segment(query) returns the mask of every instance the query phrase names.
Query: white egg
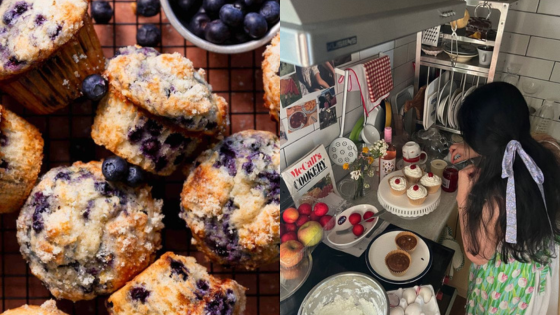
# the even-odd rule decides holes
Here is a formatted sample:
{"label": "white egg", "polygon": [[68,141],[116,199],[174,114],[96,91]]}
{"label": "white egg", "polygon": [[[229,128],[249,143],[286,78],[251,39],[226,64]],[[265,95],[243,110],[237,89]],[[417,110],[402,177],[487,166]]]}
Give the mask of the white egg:
{"label": "white egg", "polygon": [[403,292],[403,297],[407,302],[407,304],[410,304],[414,302],[416,298],[416,291],[412,288],[408,288],[410,289],[405,289]]}
{"label": "white egg", "polygon": [[425,303],[428,303],[431,299],[433,295],[431,289],[427,287],[422,287],[419,292],[419,294],[423,299]]}
{"label": "white egg", "polygon": [[398,306],[390,310],[390,315],[403,315],[405,314],[403,309],[400,307]]}
{"label": "white egg", "polygon": [[405,310],[405,314],[403,315],[423,315],[422,311],[422,307],[418,304],[417,303],[413,303],[409,305],[408,306]]}
{"label": "white egg", "polygon": [[395,307],[399,305],[400,300],[398,296],[392,293],[390,293],[388,294],[388,298],[390,306],[391,307]]}
{"label": "white egg", "polygon": [[408,306],[408,304],[406,300],[407,299],[401,298],[399,302],[399,306],[404,309]]}

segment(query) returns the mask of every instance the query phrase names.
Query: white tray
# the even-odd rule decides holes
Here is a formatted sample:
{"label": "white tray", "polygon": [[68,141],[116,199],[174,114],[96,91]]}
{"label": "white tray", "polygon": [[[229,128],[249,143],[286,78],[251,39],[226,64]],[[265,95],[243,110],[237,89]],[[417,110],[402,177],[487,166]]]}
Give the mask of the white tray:
{"label": "white tray", "polygon": [[[428,303],[424,303],[423,299],[419,296],[417,296],[414,302],[423,305],[421,310],[422,314],[427,315],[441,315],[437,302],[437,299],[433,287],[430,285],[425,285],[421,286],[415,286],[411,288],[400,288],[397,290],[387,292],[388,298],[391,304],[391,300],[394,299],[392,296],[396,296],[399,300],[399,306],[404,309],[409,305],[403,299],[403,291],[406,289],[414,289],[417,294],[420,288],[429,288],[432,293],[432,296]],[[391,305],[391,309],[397,306]]]}
{"label": "white tray", "polygon": [[378,199],[381,205],[388,211],[396,215],[404,218],[413,219],[430,213],[436,209],[439,205],[441,197],[441,188],[436,194],[429,194],[425,201],[422,205],[413,205],[410,203],[406,194],[399,196],[392,195],[388,182],[391,177],[398,176],[404,176],[401,170],[388,174],[381,181],[378,190]]}

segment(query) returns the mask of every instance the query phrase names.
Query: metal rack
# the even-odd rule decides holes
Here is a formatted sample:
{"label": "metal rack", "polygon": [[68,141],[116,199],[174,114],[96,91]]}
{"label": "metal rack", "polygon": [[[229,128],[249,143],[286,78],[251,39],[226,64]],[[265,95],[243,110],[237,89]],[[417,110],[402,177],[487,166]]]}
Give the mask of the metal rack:
{"label": "metal rack", "polygon": [[[483,40],[475,39],[464,36],[456,36],[442,32],[439,37],[441,41],[454,39],[459,42],[479,45],[494,46],[494,52],[489,66],[482,66],[478,64],[478,58],[473,58],[467,62],[463,63],[456,62],[451,59],[449,55],[442,53],[436,56],[430,56],[423,53],[421,49],[422,36],[422,32],[417,33],[416,61],[415,74],[415,84],[414,82],[415,94],[419,89],[421,67],[427,68],[429,77],[431,69],[439,69],[440,76],[443,71],[450,71],[453,73],[458,73],[462,76],[466,76],[477,77],[477,86],[482,80],[482,84],[493,82],[495,76],[498,58],[506,22],[508,11],[511,4],[517,2],[517,0],[471,1],[467,2],[467,6],[489,4],[493,10],[499,11],[500,15],[496,31],[496,36],[495,40]],[[455,128],[442,125],[439,121],[434,125],[439,129],[453,133],[459,134],[460,132]],[[441,86],[438,86],[438,98],[436,104],[440,104],[440,91]],[[462,93],[464,94],[466,85],[463,85]],[[430,83],[428,78],[426,84]]]}
{"label": "metal rack", "polygon": [[[229,111],[231,123],[228,132],[233,133],[246,129],[259,129],[277,132],[278,124],[270,120],[268,111],[263,105],[263,93],[261,63],[265,46],[252,52],[236,55],[221,55],[207,52],[186,41],[176,32],[162,13],[152,18],[137,17],[131,9],[132,0],[109,0],[116,13],[109,25],[95,25],[106,56],[111,58],[118,47],[136,44],[136,31],[141,24],[153,23],[162,30],[162,40],[157,49],[164,52],[178,52],[190,59],[196,68],[207,69],[208,80],[216,92],[227,99],[230,105]],[[165,228],[162,233],[162,248],[157,255],[167,251],[193,256],[213,274],[218,277],[234,279],[247,288],[247,315],[279,314],[279,265],[274,264],[255,271],[235,270],[206,262],[204,256],[190,243],[191,235],[183,220],[179,219],[179,197],[185,177],[179,171],[171,176],[150,178],[154,198],[164,199]],[[79,160],[83,161],[98,160],[113,154],[95,145],[89,135],[97,105],[82,99],[55,113],[47,116],[34,114],[24,109],[8,96],[2,94],[2,104],[39,128],[45,141],[44,157],[41,174],[56,166],[67,165]],[[27,304],[39,304],[52,297],[38,279],[32,275],[27,265],[21,256],[16,238],[17,213],[0,215],[0,312]],[[100,297],[93,300],[75,303],[65,300],[57,301],[59,308],[69,314],[90,315],[107,313],[105,306],[106,297]]]}

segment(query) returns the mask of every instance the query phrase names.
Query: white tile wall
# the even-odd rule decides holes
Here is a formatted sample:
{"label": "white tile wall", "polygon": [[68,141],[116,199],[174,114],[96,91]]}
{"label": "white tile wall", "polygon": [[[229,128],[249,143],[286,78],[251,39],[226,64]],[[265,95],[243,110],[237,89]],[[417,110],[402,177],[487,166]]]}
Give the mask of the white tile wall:
{"label": "white tile wall", "polygon": [[[498,63],[498,71],[508,71],[508,65],[515,63],[522,65],[518,74],[519,78],[518,86],[523,94],[523,84],[527,82],[536,82],[539,86],[539,91],[531,95],[526,95],[526,99],[533,107],[537,108],[541,106],[545,98],[560,100],[560,0],[521,0],[511,6],[506,25],[506,31]],[[556,112],[560,113],[560,105]]]}
{"label": "white tile wall", "polygon": [[[362,51],[352,55],[353,60],[361,60],[378,54],[382,52],[390,56],[393,73],[394,88],[391,94],[398,92],[407,86],[413,84],[414,71],[412,62],[414,59],[416,44],[416,33]],[[292,164],[316,146],[322,143],[326,148],[340,134],[340,124],[342,117],[342,103],[343,93],[337,95],[337,114],[340,122],[321,131],[318,122],[311,128],[307,128],[301,131],[288,134],[288,142],[285,143],[281,150],[282,163],[282,167]],[[359,92],[348,92],[346,120],[344,128],[344,134],[348,136],[356,122],[363,114]],[[335,178],[340,179],[348,173],[340,167],[333,165]],[[304,102],[307,98],[306,97],[312,98],[317,96],[304,96],[300,102]]]}

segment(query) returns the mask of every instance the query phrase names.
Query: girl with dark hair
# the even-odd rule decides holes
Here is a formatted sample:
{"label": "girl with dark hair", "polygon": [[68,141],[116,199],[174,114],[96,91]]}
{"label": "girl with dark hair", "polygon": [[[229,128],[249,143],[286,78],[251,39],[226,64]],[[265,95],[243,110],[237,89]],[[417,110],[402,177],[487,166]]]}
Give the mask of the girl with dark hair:
{"label": "girl with dark hair", "polygon": [[456,163],[479,156],[479,162],[460,171],[457,198],[463,243],[467,257],[473,262],[469,276],[469,288],[466,308],[468,314],[557,314],[558,300],[558,259],[560,230],[557,223],[560,206],[560,168],[557,158],[560,154],[559,146],[554,140],[546,139],[542,143],[531,137],[528,106],[517,88],[507,83],[497,82],[482,86],[466,97],[458,115],[459,125],[465,143],[450,146],[452,161]]}

